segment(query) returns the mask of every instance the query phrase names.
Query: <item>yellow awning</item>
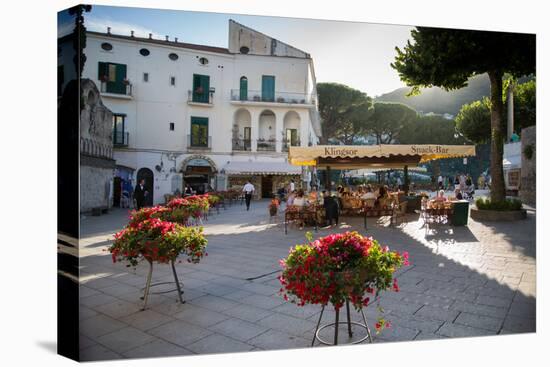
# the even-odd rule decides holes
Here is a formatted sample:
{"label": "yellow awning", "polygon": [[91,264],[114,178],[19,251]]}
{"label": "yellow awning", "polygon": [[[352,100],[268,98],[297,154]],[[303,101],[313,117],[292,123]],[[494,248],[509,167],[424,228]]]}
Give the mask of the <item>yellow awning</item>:
{"label": "yellow awning", "polygon": [[371,168],[394,167],[406,165],[414,166],[419,163],[423,163],[435,159],[475,156],[475,145],[390,145],[346,146],[335,145],[325,146],[297,147],[290,147],[288,155],[289,161],[292,165],[309,166],[330,166],[336,168],[348,169],[373,167]]}

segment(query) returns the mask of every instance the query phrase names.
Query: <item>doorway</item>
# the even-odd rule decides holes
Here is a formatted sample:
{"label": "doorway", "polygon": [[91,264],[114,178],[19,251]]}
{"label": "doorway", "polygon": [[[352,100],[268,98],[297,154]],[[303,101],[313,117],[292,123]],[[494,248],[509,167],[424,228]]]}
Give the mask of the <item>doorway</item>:
{"label": "doorway", "polygon": [[140,168],[137,173],[137,185],[143,178],[145,181],[145,190],[148,192],[144,199],[144,206],[152,206],[153,204],[154,190],[153,192],[154,186],[154,176],[153,171],[147,168]]}
{"label": "doorway", "polygon": [[118,207],[120,207],[120,203],[122,187],[122,180],[119,176],[113,178],[113,206]]}
{"label": "doorway", "polygon": [[261,197],[264,198],[271,198],[274,193],[273,192],[273,176],[271,175],[266,175],[261,177]]}

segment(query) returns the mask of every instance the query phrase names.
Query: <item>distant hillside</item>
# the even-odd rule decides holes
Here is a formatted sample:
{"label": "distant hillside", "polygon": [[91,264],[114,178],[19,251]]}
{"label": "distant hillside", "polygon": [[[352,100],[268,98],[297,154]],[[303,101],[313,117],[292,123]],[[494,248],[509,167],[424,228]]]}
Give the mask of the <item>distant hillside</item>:
{"label": "distant hillside", "polygon": [[448,92],[438,87],[422,89],[421,94],[417,96],[408,97],[406,96],[409,92],[411,88],[406,87],[400,88],[375,98],[375,102],[396,102],[405,104],[420,112],[427,113],[431,112],[441,114],[448,113],[454,115],[458,113],[462,105],[479,99],[490,94],[490,82],[487,74],[472,77],[469,81],[468,86],[458,90]]}

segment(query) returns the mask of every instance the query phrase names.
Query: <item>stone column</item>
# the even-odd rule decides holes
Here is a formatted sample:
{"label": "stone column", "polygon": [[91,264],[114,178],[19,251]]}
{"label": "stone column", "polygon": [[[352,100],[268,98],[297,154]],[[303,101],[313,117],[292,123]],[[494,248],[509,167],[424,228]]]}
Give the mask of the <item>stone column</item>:
{"label": "stone column", "polygon": [[279,113],[275,113],[275,130],[276,148],[276,152],[282,152],[283,130],[284,132],[284,113],[282,112],[277,112]]}
{"label": "stone column", "polygon": [[257,149],[257,142],[259,135],[259,120],[260,116],[257,110],[253,108],[250,112],[251,116],[251,151],[256,153]]}

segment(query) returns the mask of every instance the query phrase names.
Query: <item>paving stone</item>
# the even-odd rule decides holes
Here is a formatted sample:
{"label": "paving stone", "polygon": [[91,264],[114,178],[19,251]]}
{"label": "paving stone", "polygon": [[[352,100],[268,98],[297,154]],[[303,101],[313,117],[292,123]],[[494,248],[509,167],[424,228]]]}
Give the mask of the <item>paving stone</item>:
{"label": "paving stone", "polygon": [[480,295],[476,298],[475,303],[492,306],[499,307],[508,308],[512,302],[512,299],[508,298],[493,297],[491,296]]}
{"label": "paving stone", "polygon": [[298,336],[309,330],[315,329],[316,324],[312,321],[293,317],[275,313],[267,317],[258,321],[257,324],[263,326]]}
{"label": "paving stone", "polygon": [[168,342],[158,339],[151,341],[138,347],[134,348],[122,353],[125,357],[132,358],[150,358],[161,357],[180,356],[193,355],[194,353],[184,348]]}
{"label": "paving stone", "polygon": [[122,300],[117,300],[114,302],[105,304],[95,307],[94,309],[99,312],[107,315],[116,319],[124,317],[140,311],[142,307],[141,304],[132,303]]}
{"label": "paving stone", "polygon": [[80,334],[79,337],[79,349],[84,349],[98,344],[98,343],[84,335]]}
{"label": "paving stone", "polygon": [[115,297],[119,297],[121,295],[129,293],[133,293],[139,291],[139,288],[127,284],[121,283],[120,283],[113,286],[104,288],[101,289],[101,292]]}
{"label": "paving stone", "polygon": [[224,314],[241,319],[247,321],[251,322],[255,322],[268,316],[272,314],[272,312],[265,309],[245,304],[238,305],[240,306],[222,311]]}
{"label": "paving stone", "polygon": [[79,285],[79,297],[82,298],[88,297],[94,295],[100,294],[100,292],[98,290],[81,285],[80,287]]}
{"label": "paving stone", "polygon": [[105,288],[117,285],[120,283],[108,278],[94,278],[96,279],[92,279],[85,281],[81,282],[87,287],[92,288],[98,290],[102,290],[100,289]]}
{"label": "paving stone", "polygon": [[92,361],[111,360],[122,359],[123,356],[103,346],[98,344],[82,350],[80,352],[80,361]]}
{"label": "paving stone", "polygon": [[139,346],[151,341],[155,338],[154,337],[135,328],[131,327],[127,327],[99,337],[96,340],[101,344],[118,353],[121,353]]}
{"label": "paving stone", "polygon": [[187,302],[195,306],[203,307],[212,311],[222,311],[239,306],[240,304],[236,302],[220,297],[207,295],[200,297]]}
{"label": "paving stone", "polygon": [[453,323],[473,327],[485,329],[497,332],[499,331],[503,323],[503,318],[496,318],[468,313],[462,312]]}
{"label": "paving stone", "polygon": [[254,348],[252,345],[241,342],[219,334],[213,334],[185,347],[196,354],[230,353],[249,351]]}
{"label": "paving stone", "polygon": [[232,292],[224,295],[221,297],[228,299],[241,302],[240,301],[244,298],[253,295],[253,293],[251,292],[246,291],[242,290],[237,290],[239,291]]}
{"label": "paving stone", "polygon": [[451,309],[460,311],[484,316],[488,316],[498,318],[503,318],[507,313],[507,309],[499,307],[489,306],[467,302],[457,301],[452,305]]}
{"label": "paving stone", "polygon": [[536,332],[536,320],[533,318],[519,317],[511,315],[507,315],[504,321],[503,329],[507,330],[511,333],[528,332]]}
{"label": "paving stone", "polygon": [[492,331],[484,329],[476,328],[458,324],[454,324],[447,322],[435,333],[440,335],[453,338],[456,337],[464,337],[485,336],[494,335],[497,333]]}
{"label": "paving stone", "polygon": [[414,315],[426,318],[427,319],[445,321],[449,321],[451,322],[455,320],[458,315],[459,315],[460,311],[447,309],[443,309],[435,307],[425,305],[417,311]]}
{"label": "paving stone", "polygon": [[93,295],[86,297],[80,298],[79,300],[80,304],[86,306],[90,308],[104,304],[111,303],[118,300],[115,297],[101,293]]}
{"label": "paving stone", "polygon": [[212,334],[212,331],[205,329],[183,321],[174,321],[154,328],[148,331],[149,334],[156,336],[174,344],[181,346],[185,346],[191,344],[200,339]]}
{"label": "paving stone", "polygon": [[234,318],[226,320],[209,327],[210,330],[214,331],[219,334],[244,342],[257,336],[265,332],[270,329],[268,327],[264,327],[250,322]]}
{"label": "paving stone", "polygon": [[286,349],[297,348],[303,348],[311,346],[311,341],[304,338],[295,336],[282,332],[275,330],[270,330],[248,341],[247,343],[264,350]]}
{"label": "paving stone", "polygon": [[79,305],[79,320],[81,321],[87,318],[89,318],[97,315],[99,314],[95,311],[89,308],[82,305]]}
{"label": "paving stone", "polygon": [[186,304],[182,311],[174,314],[173,313],[172,317],[188,322],[195,325],[203,327],[207,327],[216,324],[229,318],[230,317],[219,312],[211,311],[201,307],[197,307],[191,304]]}
{"label": "paving stone", "polygon": [[536,304],[532,303],[518,302],[512,302],[509,312],[510,315],[528,318],[533,318],[533,320],[536,316]]}
{"label": "paving stone", "polygon": [[286,302],[272,309],[271,311],[302,319],[310,318],[313,315],[318,315],[321,311],[321,306],[317,305],[310,305],[298,306],[297,304]]}
{"label": "paving stone", "polygon": [[152,328],[159,326],[168,322],[173,322],[174,318],[165,315],[157,312],[150,309],[145,309],[147,310],[137,312],[122,318],[120,320],[134,327],[143,331],[146,331]]}
{"label": "paving stone", "polygon": [[425,332],[421,331],[414,339],[416,341],[426,340],[430,340],[447,339],[447,337],[445,336],[433,333]]}
{"label": "paving stone", "polygon": [[242,304],[254,306],[262,308],[269,310],[274,308],[286,302],[282,297],[272,296],[274,297],[254,294],[247,297],[242,298],[240,301]]}
{"label": "paving stone", "polygon": [[86,319],[80,322],[80,333],[93,339],[95,339],[100,336],[110,333],[128,326],[124,323],[116,320],[110,317],[103,315],[98,315]]}

